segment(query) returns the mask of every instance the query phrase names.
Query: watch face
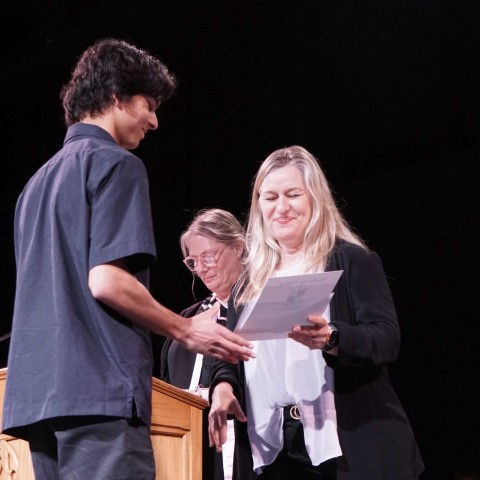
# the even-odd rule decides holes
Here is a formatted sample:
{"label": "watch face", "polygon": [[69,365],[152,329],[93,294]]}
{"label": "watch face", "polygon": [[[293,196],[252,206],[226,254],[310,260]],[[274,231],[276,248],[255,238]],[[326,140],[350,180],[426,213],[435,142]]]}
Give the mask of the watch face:
{"label": "watch face", "polygon": [[338,345],[339,341],[339,331],[335,329],[332,329],[328,341],[328,345],[332,347],[336,347]]}

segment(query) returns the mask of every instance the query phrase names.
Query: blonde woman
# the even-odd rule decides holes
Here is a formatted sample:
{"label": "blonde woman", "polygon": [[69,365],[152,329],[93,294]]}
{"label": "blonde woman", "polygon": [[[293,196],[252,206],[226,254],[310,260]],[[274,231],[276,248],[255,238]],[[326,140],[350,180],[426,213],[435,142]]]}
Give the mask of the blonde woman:
{"label": "blonde woman", "polygon": [[298,323],[285,339],[254,341],[255,361],[236,365],[219,363],[211,385],[211,410],[209,418],[210,442],[220,451],[225,440],[227,414],[236,417],[235,479],[281,479],[398,480],[417,479],[424,466],[407,418],[388,378],[387,366],[397,358],[400,344],[400,331],[391,294],[378,255],[367,249],[363,242],[349,227],[337,208],[327,181],[315,157],[299,145],[274,151],[262,164],[255,178],[247,229],[247,248],[246,269],[238,283],[228,316],[227,327],[234,329],[245,303],[258,297],[268,278],[273,277],[336,270],[343,270],[330,305],[322,315],[309,315],[310,326],[300,326],[304,319],[292,319],[292,324]]}

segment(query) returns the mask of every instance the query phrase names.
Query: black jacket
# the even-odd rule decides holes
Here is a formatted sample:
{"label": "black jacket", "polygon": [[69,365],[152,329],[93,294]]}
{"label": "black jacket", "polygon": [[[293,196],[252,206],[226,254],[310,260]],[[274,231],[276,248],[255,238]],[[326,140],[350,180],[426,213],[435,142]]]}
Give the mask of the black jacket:
{"label": "black jacket", "polygon": [[[196,353],[188,350],[183,347],[177,342],[170,338],[166,338],[161,351],[160,364],[160,379],[180,388],[185,389],[189,388],[196,358]],[[183,310],[180,315],[188,318],[204,311],[201,307],[204,302],[199,302]]]}
{"label": "black jacket", "polygon": [[[331,322],[336,324],[340,332],[339,357],[323,353],[327,364],[334,369],[337,428],[343,455],[337,462],[337,480],[400,480],[419,475],[423,468],[423,462],[407,417],[393,389],[388,376],[387,365],[398,357],[400,342],[400,331],[390,290],[378,254],[347,242],[339,240],[327,263],[327,271],[340,270],[344,272],[335,288],[330,310]],[[236,435],[235,480],[252,480],[256,478],[252,470],[252,460],[245,424],[236,421]],[[217,365],[210,389],[220,382],[225,380],[231,384],[245,412],[244,391],[244,367],[242,362],[237,366],[222,362]],[[229,307],[227,327],[233,330],[241,312]]]}

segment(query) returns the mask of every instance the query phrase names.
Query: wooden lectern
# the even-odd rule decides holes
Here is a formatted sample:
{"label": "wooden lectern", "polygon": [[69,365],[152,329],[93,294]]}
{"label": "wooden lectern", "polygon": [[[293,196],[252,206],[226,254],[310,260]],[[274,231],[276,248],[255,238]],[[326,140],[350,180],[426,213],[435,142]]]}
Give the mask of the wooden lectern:
{"label": "wooden lectern", "polygon": [[[202,412],[208,403],[201,397],[182,390],[157,379],[153,377],[152,402],[152,413],[151,436],[155,459],[156,469],[156,480],[197,480],[202,478]],[[0,480],[35,480],[28,445],[25,441],[0,433]],[[7,368],[0,369],[0,423],[2,412]]]}
{"label": "wooden lectern", "polygon": [[198,480],[202,478],[202,413],[209,403],[201,397],[180,389],[153,377],[152,402],[152,413],[151,436],[154,451],[156,468],[156,480]]}

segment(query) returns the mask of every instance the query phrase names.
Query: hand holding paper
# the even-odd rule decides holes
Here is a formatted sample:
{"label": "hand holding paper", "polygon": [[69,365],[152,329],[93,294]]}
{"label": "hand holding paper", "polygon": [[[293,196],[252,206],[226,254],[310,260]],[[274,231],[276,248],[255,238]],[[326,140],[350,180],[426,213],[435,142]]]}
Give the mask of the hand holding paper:
{"label": "hand holding paper", "polygon": [[319,273],[279,277],[273,277],[268,280],[258,299],[247,303],[244,307],[235,331],[247,340],[260,340],[286,338],[294,325],[308,325],[307,316],[311,314],[322,315],[328,305],[333,294],[333,290],[343,271],[332,271]]}

